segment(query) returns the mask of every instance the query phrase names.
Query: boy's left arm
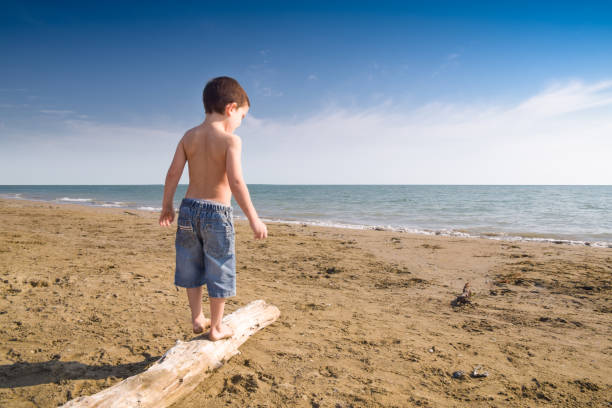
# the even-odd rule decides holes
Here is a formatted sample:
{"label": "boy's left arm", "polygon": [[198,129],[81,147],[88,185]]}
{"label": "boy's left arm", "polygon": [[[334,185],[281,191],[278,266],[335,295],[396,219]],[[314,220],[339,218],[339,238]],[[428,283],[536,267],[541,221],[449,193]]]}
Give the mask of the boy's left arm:
{"label": "boy's left arm", "polygon": [[183,140],[182,138],[178,145],[172,162],[166,176],[164,189],[164,193],[161,212],[159,220],[159,224],[162,226],[168,226],[173,222],[175,214],[173,207],[173,200],[176,189],[183,172],[185,164],[187,160],[183,144]]}

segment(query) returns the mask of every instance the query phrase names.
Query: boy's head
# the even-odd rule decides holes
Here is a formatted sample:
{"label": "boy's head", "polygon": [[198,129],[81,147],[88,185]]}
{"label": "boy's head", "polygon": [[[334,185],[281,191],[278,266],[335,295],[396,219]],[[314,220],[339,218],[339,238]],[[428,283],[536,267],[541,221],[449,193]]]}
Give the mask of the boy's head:
{"label": "boy's head", "polygon": [[210,114],[214,112],[225,115],[228,105],[235,104],[234,109],[245,107],[246,108],[250,107],[250,101],[245,91],[235,79],[225,76],[211,79],[206,85],[203,91],[203,101],[206,113]]}

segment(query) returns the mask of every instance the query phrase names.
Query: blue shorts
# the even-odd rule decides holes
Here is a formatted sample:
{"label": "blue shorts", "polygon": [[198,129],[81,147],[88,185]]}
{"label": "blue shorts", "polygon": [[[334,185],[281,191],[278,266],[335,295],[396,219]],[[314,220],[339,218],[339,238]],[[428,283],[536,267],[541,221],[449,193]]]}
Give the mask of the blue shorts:
{"label": "blue shorts", "polygon": [[181,203],[179,213],[175,244],[176,252],[176,266],[174,284],[181,287],[190,288],[198,287],[206,284],[209,297],[224,298],[236,295],[235,244],[232,207],[212,201],[201,199],[184,198]]}

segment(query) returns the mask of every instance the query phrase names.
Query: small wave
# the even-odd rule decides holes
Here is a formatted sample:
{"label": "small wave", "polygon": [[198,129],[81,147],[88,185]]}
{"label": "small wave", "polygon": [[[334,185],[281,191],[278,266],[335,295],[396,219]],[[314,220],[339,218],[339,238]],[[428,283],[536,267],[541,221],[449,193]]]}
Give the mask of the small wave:
{"label": "small wave", "polygon": [[98,204],[103,207],[112,207],[114,208],[119,207],[123,207],[127,206],[127,203],[123,202],[106,202],[104,203]]}
{"label": "small wave", "polygon": [[94,200],[95,199],[87,198],[78,198],[63,197],[56,200],[58,201],[77,202],[93,202]]}
{"label": "small wave", "polygon": [[11,199],[22,199],[22,194],[20,193],[7,193],[5,194],[0,194],[0,198]]}
{"label": "small wave", "polygon": [[[533,242],[576,245],[589,246],[608,248],[612,248],[612,243],[603,241],[589,241],[565,239],[554,238],[543,235],[538,237],[525,235],[509,235],[503,232],[495,233],[468,233],[463,231],[450,229],[432,230],[409,229],[403,228],[387,228],[390,230],[394,230],[421,234],[447,236],[470,238],[480,238],[501,241],[514,241]],[[372,227],[370,228],[377,229],[381,227]]]}
{"label": "small wave", "polygon": [[144,207],[140,207],[136,208],[139,210],[150,211],[160,211],[163,209],[159,207],[151,207],[145,206]]}
{"label": "small wave", "polygon": [[[329,222],[322,221],[304,220],[299,221],[297,220],[269,219],[271,218],[262,218],[261,217],[262,221],[278,223],[283,223],[300,225],[304,224],[308,225],[326,227],[338,228],[353,229],[369,229],[373,227],[365,225],[348,224]],[[246,217],[236,216],[235,214],[234,218],[239,219],[246,219]]]}
{"label": "small wave", "polygon": [[[263,221],[269,222],[317,226],[350,229],[362,229],[385,231],[393,231],[417,234],[469,238],[478,238],[502,241],[528,241],[532,242],[589,246],[605,248],[612,248],[612,243],[604,241],[587,241],[541,237],[516,236],[508,235],[504,233],[482,233],[484,234],[468,233],[463,231],[451,229],[443,229],[437,230],[397,227],[378,225],[368,225],[346,224],[332,222],[314,221],[302,221],[262,218]],[[247,218],[234,216],[235,218],[240,219]]]}

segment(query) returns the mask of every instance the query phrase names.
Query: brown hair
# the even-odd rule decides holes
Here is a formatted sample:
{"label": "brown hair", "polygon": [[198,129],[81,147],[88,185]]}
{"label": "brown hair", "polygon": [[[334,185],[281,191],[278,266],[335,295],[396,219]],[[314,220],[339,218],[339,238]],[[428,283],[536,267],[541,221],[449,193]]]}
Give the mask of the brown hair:
{"label": "brown hair", "polygon": [[206,114],[207,113],[218,112],[216,113],[224,114],[226,105],[235,102],[239,108],[245,105],[250,106],[250,101],[245,91],[235,79],[226,76],[222,76],[209,80],[203,91],[203,101]]}

